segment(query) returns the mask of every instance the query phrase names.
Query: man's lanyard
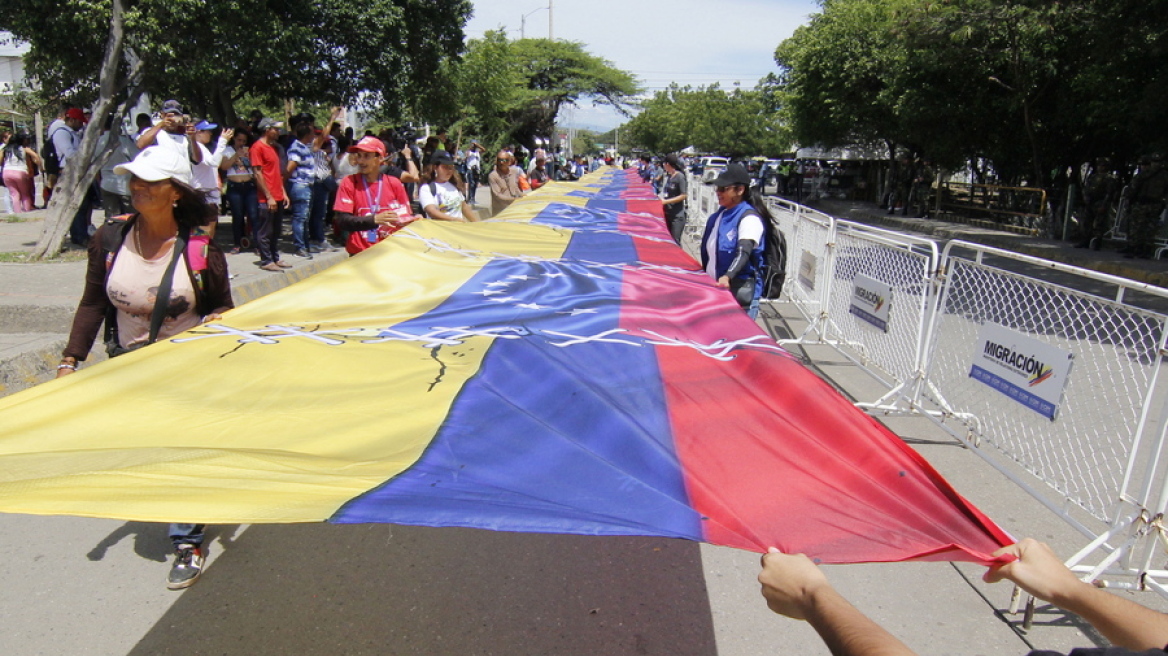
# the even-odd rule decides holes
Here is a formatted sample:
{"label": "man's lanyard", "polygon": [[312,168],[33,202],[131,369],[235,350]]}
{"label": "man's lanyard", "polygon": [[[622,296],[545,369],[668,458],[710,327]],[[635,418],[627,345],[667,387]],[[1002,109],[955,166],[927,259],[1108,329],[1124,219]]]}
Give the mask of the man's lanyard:
{"label": "man's lanyard", "polygon": [[[361,179],[363,183],[363,190],[366,197],[368,206],[371,214],[376,215],[380,208],[380,204],[382,188],[382,176],[379,176],[377,182],[377,191],[375,196],[370,195],[370,187],[368,182],[362,174]],[[374,200],[376,197],[376,203]]]}

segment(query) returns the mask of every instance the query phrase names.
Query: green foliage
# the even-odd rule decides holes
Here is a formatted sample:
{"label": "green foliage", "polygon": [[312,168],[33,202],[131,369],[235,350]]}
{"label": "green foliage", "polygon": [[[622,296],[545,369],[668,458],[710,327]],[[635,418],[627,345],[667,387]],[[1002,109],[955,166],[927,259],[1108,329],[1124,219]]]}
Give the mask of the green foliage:
{"label": "green foliage", "polygon": [[775,50],[781,72],[778,82],[796,138],[802,143],[835,146],[876,141],[899,144],[952,167],[976,159],[989,160],[1002,179],[1044,184],[1053,170],[1062,170],[1101,155],[1130,161],[1139,150],[1168,148],[1168,134],[1162,128],[1163,107],[1168,106],[1168,0],[1091,0],[823,0],[822,11]]}
{"label": "green foliage", "polygon": [[[175,97],[196,113],[227,122],[235,119],[235,102],[247,95],[276,106],[288,97],[325,105],[414,107],[414,99],[434,92],[442,65],[463,51],[463,28],[471,13],[470,0],[374,0],[362,3],[327,0],[138,0],[126,9],[127,48],[145,63],[145,90],[156,97]],[[42,0],[7,0],[0,27],[31,43],[25,70],[38,81],[45,99],[66,98],[85,105],[96,96],[99,68],[107,39],[111,0],[77,0],[64,9],[48,8]]]}
{"label": "green foliage", "polygon": [[717,84],[707,87],[691,88],[674,85],[657,93],[642,104],[643,111],[627,124],[627,138],[630,143],[658,153],[675,152],[691,146],[702,152],[715,152],[736,156],[759,155],[775,156],[790,149],[789,135],[782,124],[771,89],[762,85],[754,90],[723,91]]}
{"label": "green foliage", "polygon": [[531,147],[536,137],[546,138],[553,134],[557,115],[564,104],[587,100],[624,110],[639,89],[631,74],[614,67],[610,62],[590,54],[578,43],[540,39],[509,41],[502,32],[494,31],[470,42],[466,55],[460,63],[452,67],[451,77],[458,89],[459,110],[456,118],[465,122],[466,129],[480,136],[484,145],[491,149],[512,141]]}

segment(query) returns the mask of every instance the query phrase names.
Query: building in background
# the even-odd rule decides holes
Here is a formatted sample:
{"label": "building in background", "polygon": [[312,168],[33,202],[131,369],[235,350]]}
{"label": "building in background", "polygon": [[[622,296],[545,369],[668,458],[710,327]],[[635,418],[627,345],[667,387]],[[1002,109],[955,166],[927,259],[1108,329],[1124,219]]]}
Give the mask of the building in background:
{"label": "building in background", "polygon": [[0,125],[11,130],[18,128],[30,132],[34,132],[33,117],[15,111],[13,99],[15,94],[29,87],[25,81],[23,57],[29,50],[28,44],[16,41],[8,32],[0,32]]}

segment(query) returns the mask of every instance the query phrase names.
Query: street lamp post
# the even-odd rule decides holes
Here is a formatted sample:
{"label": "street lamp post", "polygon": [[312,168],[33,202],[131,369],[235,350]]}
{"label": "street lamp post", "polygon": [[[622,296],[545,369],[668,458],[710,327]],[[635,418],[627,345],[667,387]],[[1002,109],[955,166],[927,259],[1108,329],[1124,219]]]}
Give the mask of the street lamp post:
{"label": "street lamp post", "polygon": [[552,40],[552,5],[551,0],[549,0],[549,6],[540,7],[529,12],[521,17],[521,39],[525,38],[525,26],[527,18],[537,12],[545,9],[549,11],[549,40]]}

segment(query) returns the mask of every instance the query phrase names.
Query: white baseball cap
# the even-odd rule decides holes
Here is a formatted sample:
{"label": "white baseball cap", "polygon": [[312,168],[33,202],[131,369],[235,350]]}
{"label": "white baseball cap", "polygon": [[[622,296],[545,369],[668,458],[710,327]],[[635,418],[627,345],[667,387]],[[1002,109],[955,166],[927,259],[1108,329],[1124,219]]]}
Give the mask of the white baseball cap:
{"label": "white baseball cap", "polygon": [[129,173],[145,181],[153,182],[169,179],[183,184],[188,187],[192,187],[192,176],[191,167],[188,156],[177,148],[160,145],[145,148],[130,162],[114,166],[114,173],[119,174]]}

